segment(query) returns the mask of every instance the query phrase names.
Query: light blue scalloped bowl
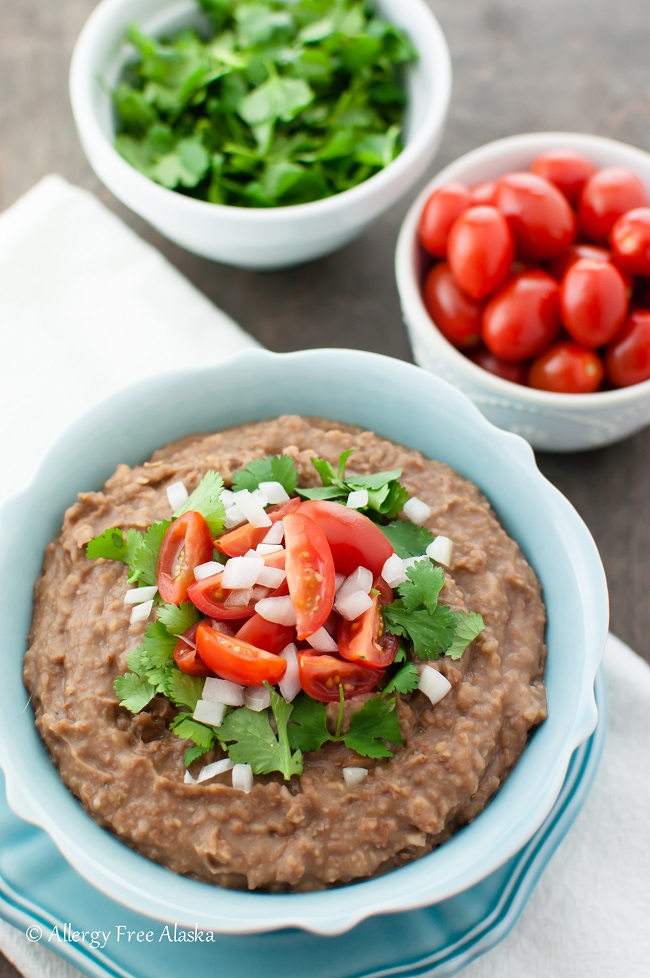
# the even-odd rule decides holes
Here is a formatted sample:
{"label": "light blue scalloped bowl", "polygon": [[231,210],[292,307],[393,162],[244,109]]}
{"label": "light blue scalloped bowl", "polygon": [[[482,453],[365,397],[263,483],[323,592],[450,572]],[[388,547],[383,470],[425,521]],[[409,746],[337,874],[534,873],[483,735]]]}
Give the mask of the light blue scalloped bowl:
{"label": "light blue scalloped bowl", "polygon": [[[254,349],[237,354],[220,365],[164,375],[128,388],[86,413],[62,435],[46,457],[32,485],[0,509],[3,546],[0,556],[0,619],[4,624],[0,694],[0,763],[5,774],[9,804],[18,816],[45,829],[70,865],[104,893],[133,910],[154,918],[223,933],[257,933],[295,927],[325,935],[341,934],[371,916],[432,905],[465,890],[500,867],[528,841],[543,822],[560,792],[572,753],[590,734],[597,722],[594,681],[607,636],[608,602],[605,577],[594,541],[572,506],[537,470],[531,448],[521,438],[493,427],[465,396],[440,379],[406,363],[359,351],[319,350],[280,355]],[[299,413],[355,423],[449,464],[481,486],[509,533],[517,540],[542,582],[548,615],[548,720],[536,731],[513,772],[481,815],[434,852],[385,876],[325,892],[276,895],[225,890],[179,876],[137,854],[97,825],[63,784],[36,731],[22,681],[22,663],[31,617],[33,583],[40,571],[43,547],[58,533],[64,512],[80,490],[100,488],[119,462],[138,463],[167,442],[193,432],[208,431],[285,413]]]}

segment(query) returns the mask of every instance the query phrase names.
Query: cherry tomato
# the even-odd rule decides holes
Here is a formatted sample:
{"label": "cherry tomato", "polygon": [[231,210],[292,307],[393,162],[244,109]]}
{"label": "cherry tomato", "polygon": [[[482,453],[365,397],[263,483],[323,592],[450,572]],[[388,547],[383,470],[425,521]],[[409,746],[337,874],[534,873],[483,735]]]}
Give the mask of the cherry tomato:
{"label": "cherry tomato", "polygon": [[198,626],[198,622],[179,637],[174,649],[174,660],[181,670],[191,675],[205,677],[213,675],[211,671],[203,662],[197,653],[195,637]]}
{"label": "cherry tomato", "polygon": [[318,524],[302,511],[284,517],[286,554],[286,570],[289,593],[296,611],[296,631],[298,640],[302,640],[316,631],[324,624],[332,610],[335,592],[335,567],[330,547],[325,534]]}
{"label": "cherry tomato", "polygon": [[449,265],[460,288],[474,299],[480,299],[494,291],[507,277],[514,254],[512,234],[502,214],[491,206],[476,206],[468,209],[455,221],[449,233],[447,251]]}
{"label": "cherry tomato", "polygon": [[438,263],[427,275],[423,289],[423,300],[428,312],[435,324],[448,341],[460,349],[469,349],[479,344],[483,304],[472,298],[460,289],[447,263]]}
{"label": "cherry tomato", "polygon": [[604,345],[612,340],[621,327],[627,313],[628,297],[626,286],[620,274],[612,263],[582,259],[572,265],[560,284],[560,309],[562,321],[573,339],[586,346],[594,348]]}
{"label": "cherry tomato", "polygon": [[281,652],[292,640],[294,632],[293,626],[288,626],[268,621],[256,613],[249,618],[236,633],[236,638],[275,654]]}
{"label": "cherry tomato", "polygon": [[531,171],[538,176],[545,179],[557,187],[564,195],[572,206],[576,206],[585,183],[596,171],[596,166],[581,154],[567,149],[553,149],[540,154],[531,166]]}
{"label": "cherry tomato", "polygon": [[581,194],[578,210],[578,218],[581,229],[588,238],[599,243],[606,243],[614,224],[621,215],[635,208],[645,207],[648,203],[648,195],[644,185],[636,175],[621,167],[605,167],[594,174],[586,183]]}
{"label": "cherry tomato", "polygon": [[552,183],[532,173],[512,172],[498,180],[496,205],[507,220],[514,237],[516,252],[519,257],[543,260],[554,258],[563,252],[574,239],[576,231],[575,216],[565,196]]}
{"label": "cherry tomato", "polygon": [[340,655],[345,659],[373,668],[385,668],[393,662],[399,645],[398,637],[384,630],[383,618],[378,595],[374,595],[372,606],[357,619],[351,622],[341,617],[337,632],[337,643]]}
{"label": "cherry tomato", "polygon": [[394,595],[392,587],[385,581],[383,577],[379,576],[374,579],[373,585],[373,589],[379,591],[379,600],[380,604],[385,606],[392,603],[394,600]]}
{"label": "cherry tomato", "polygon": [[384,675],[385,669],[371,668],[329,655],[302,651],[298,655],[299,680],[302,689],[312,698],[322,702],[339,702],[339,685],[343,685],[343,699],[370,692]]}
{"label": "cherry tomato", "polygon": [[[188,597],[200,611],[213,618],[220,620],[231,620],[251,617],[254,613],[255,606],[260,596],[252,596],[250,602],[245,606],[228,604],[228,598],[234,593],[233,589],[227,589],[222,587],[221,583],[222,571],[209,577],[196,581],[188,587]],[[284,568],[286,555],[284,550],[273,553],[264,558],[265,567]],[[264,589],[263,596],[280,596],[288,594],[288,588],[286,580],[276,589]]]}
{"label": "cherry tomato", "polygon": [[471,205],[484,205],[495,206],[496,194],[496,181],[484,181],[469,187]]}
{"label": "cherry tomato", "polygon": [[488,371],[500,377],[513,383],[524,385],[526,384],[528,371],[526,363],[509,361],[504,360],[496,356],[486,349],[481,349],[470,355],[470,359],[479,366]]}
{"label": "cherry tomato", "polygon": [[612,261],[612,254],[607,249],[599,246],[585,243],[575,243],[570,245],[568,249],[549,263],[548,268],[549,272],[556,278],[561,281],[569,268],[581,259],[589,259],[595,261]]}
{"label": "cherry tomato", "polygon": [[598,354],[593,350],[570,341],[562,341],[550,347],[531,364],[528,381],[531,387],[543,390],[564,393],[593,393],[600,387],[604,374],[603,364]]}
{"label": "cherry tomato", "polygon": [[650,379],[650,310],[640,309],[631,313],[620,332],[605,352],[605,368],[608,379],[617,386],[626,387]]}
{"label": "cherry tomato", "polygon": [[426,202],[422,211],[418,227],[418,236],[421,243],[428,252],[435,257],[445,258],[447,250],[447,240],[450,229],[455,220],[467,209],[470,203],[470,194],[466,187],[459,183],[450,183],[439,187],[432,193]]}
{"label": "cherry tomato", "polygon": [[196,636],[198,654],[206,665],[221,678],[246,686],[258,686],[267,681],[273,685],[279,682],[286,672],[287,664],[285,660],[238,638],[229,636],[215,630],[202,621],[198,626]]}
{"label": "cherry tomato", "polygon": [[616,263],[618,267],[632,274],[644,276],[650,276],[650,207],[634,209],[619,217],[612,229],[610,240]]}
{"label": "cherry tomato", "polygon": [[157,567],[157,582],[160,595],[164,602],[178,605],[182,601],[187,599],[188,588],[194,580],[194,567],[211,560],[213,551],[212,537],[206,521],[200,513],[193,511],[188,511],[170,524],[162,540]]}
{"label": "cherry tomato", "polygon": [[539,355],[556,336],[560,327],[558,304],[559,289],[556,280],[546,273],[540,270],[523,273],[510,281],[491,298],[485,310],[482,331],[483,340],[489,351],[499,358],[512,361],[523,360]]}
{"label": "cherry tomato", "polygon": [[[214,546],[221,552],[229,556],[243,556],[251,549],[255,549],[262,541],[268,532],[268,527],[255,527],[249,523],[245,523],[214,540]],[[300,500],[297,496],[288,501],[269,508],[266,511],[273,524],[289,513],[294,512],[300,504]]]}
{"label": "cherry tomato", "polygon": [[385,561],[394,554],[394,549],[378,526],[363,514],[337,502],[325,500],[309,500],[302,503],[300,512],[314,520],[323,531],[330,547],[336,571],[348,576],[361,565],[371,570],[374,578],[380,577]]}

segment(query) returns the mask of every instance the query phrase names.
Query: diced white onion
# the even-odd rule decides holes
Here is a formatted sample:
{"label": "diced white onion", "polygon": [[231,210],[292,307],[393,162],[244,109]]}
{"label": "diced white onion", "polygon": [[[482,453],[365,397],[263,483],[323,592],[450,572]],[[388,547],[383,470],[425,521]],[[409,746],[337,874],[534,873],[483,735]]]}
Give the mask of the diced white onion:
{"label": "diced white onion", "polygon": [[423,524],[431,516],[431,510],[429,506],[417,497],[411,497],[404,505],[403,512],[409,520],[416,524]]}
{"label": "diced white onion", "polygon": [[183,481],[178,481],[168,486],[166,490],[168,499],[172,512],[174,512],[182,506],[185,501],[189,498],[189,493]]}
{"label": "diced white onion", "polygon": [[301,689],[299,678],[297,651],[295,644],[291,643],[280,653],[280,657],[284,659],[287,663],[287,668],[284,676],[279,685],[280,692],[286,702],[291,702]]}
{"label": "diced white onion", "polygon": [[232,787],[245,793],[249,793],[252,789],[253,785],[253,773],[250,764],[235,764],[232,769]]}
{"label": "diced white onion", "polygon": [[279,587],[286,578],[286,571],[282,568],[263,567],[257,577],[257,583],[261,585],[275,589]]}
{"label": "diced white onion", "polygon": [[256,553],[261,556],[268,556],[271,554],[282,551],[284,549],[281,543],[275,544],[260,543],[256,549]]}
{"label": "diced white onion", "polygon": [[271,597],[265,598],[257,602],[255,609],[258,614],[266,620],[283,625],[296,625],[296,612],[290,596]]}
{"label": "diced white onion", "polygon": [[337,643],[323,625],[318,630],[305,639],[311,647],[318,651],[329,652],[334,652],[338,651]]}
{"label": "diced white onion", "polygon": [[153,606],[153,599],[135,605],[132,609],[129,622],[134,623],[147,620],[151,613]]}
{"label": "diced white onion", "polygon": [[369,501],[368,490],[364,489],[352,491],[349,493],[346,504],[348,508],[355,509],[361,509],[367,507]]}
{"label": "diced white onion", "polygon": [[398,554],[394,553],[384,563],[381,574],[382,577],[391,588],[397,587],[407,579],[402,559]]}
{"label": "diced white onion", "polygon": [[431,559],[445,566],[450,567],[453,555],[453,541],[449,538],[445,536],[439,535],[434,540],[426,549],[427,556]]}
{"label": "diced white onion", "polygon": [[210,703],[218,703],[235,707],[244,705],[244,687],[233,682],[218,678],[208,677],[205,681],[202,695],[202,699]]}
{"label": "diced white onion", "polygon": [[373,603],[372,598],[363,591],[357,591],[347,595],[339,600],[338,596],[333,608],[344,618],[350,621],[354,620],[371,607]]}
{"label": "diced white onion", "polygon": [[336,594],[336,600],[344,599],[349,595],[356,592],[361,591],[368,594],[373,585],[373,573],[367,568],[360,566],[348,577],[344,581]]}
{"label": "diced white onion", "polygon": [[257,551],[253,548],[249,548],[244,555],[244,556],[249,557],[258,557]]}
{"label": "diced white onion", "polygon": [[269,690],[263,686],[258,687],[249,687],[244,690],[244,705],[251,710],[255,712],[260,712],[270,706],[271,699]]}
{"label": "diced white onion", "polygon": [[216,561],[208,561],[199,565],[194,568],[194,574],[195,580],[202,580],[222,572],[224,565]]}
{"label": "diced white onion", "polygon": [[451,688],[451,684],[445,676],[429,665],[425,665],[420,671],[420,676],[418,689],[428,697],[433,705],[437,704],[448,693]]}
{"label": "diced white onion", "polygon": [[230,758],[224,758],[204,766],[199,773],[196,779],[196,783],[200,783],[211,779],[225,772],[232,770],[234,764]]}
{"label": "diced white onion", "polygon": [[225,529],[227,530],[232,529],[246,521],[245,515],[237,505],[233,504],[225,509]]}
{"label": "diced white onion", "polygon": [[269,501],[265,493],[259,487],[251,492],[252,497],[263,507],[269,506]]}
{"label": "diced white onion", "polygon": [[338,591],[346,579],[345,575],[336,572],[335,577],[335,591]]}
{"label": "diced white onion", "polygon": [[362,767],[351,766],[342,768],[343,777],[348,786],[353,787],[357,786],[366,780],[368,773],[368,769]]}
{"label": "diced white onion", "polygon": [[266,513],[264,508],[249,490],[244,489],[235,493],[235,504],[244,515],[244,516],[254,527],[264,527],[272,525],[272,521]]}
{"label": "diced white onion", "polygon": [[142,587],[138,587],[127,590],[124,596],[124,603],[128,605],[136,605],[153,599],[157,591],[157,586],[144,586]]}
{"label": "diced white onion", "polygon": [[259,487],[268,499],[269,503],[276,504],[288,501],[290,497],[287,493],[282,484],[276,481],[269,481],[267,482],[260,482]]}
{"label": "diced white onion", "polygon": [[258,556],[252,557],[244,556],[242,557],[232,557],[226,562],[221,579],[221,585],[227,589],[250,588],[256,583],[259,573],[264,567],[264,559]]}
{"label": "diced white onion", "polygon": [[228,595],[224,604],[228,608],[237,608],[246,607],[253,599],[253,588],[243,588],[231,591]]}
{"label": "diced white onion", "polygon": [[226,707],[224,703],[215,703],[200,698],[197,703],[192,717],[199,722],[213,726],[219,726],[223,720]]}
{"label": "diced white onion", "polygon": [[197,782],[190,773],[190,771],[186,769],[184,776],[184,783],[187,784],[196,784]]}
{"label": "diced white onion", "polygon": [[231,490],[224,488],[221,493],[220,496],[221,501],[226,508],[227,508],[233,505],[235,501],[234,497],[235,493]]}
{"label": "diced white onion", "polygon": [[429,557],[425,554],[422,555],[414,556],[404,559],[403,566],[405,571],[409,568],[413,566],[417,563],[421,561],[428,561]]}
{"label": "diced white onion", "polygon": [[[216,631],[231,637],[235,635],[239,627],[242,627],[239,624],[235,625],[229,621],[212,619],[210,622],[210,627]],[[184,635],[184,641],[188,640]]]}
{"label": "diced white onion", "polygon": [[284,536],[284,527],[283,520],[277,519],[272,525],[263,539],[262,543],[266,545],[277,544],[282,544]]}

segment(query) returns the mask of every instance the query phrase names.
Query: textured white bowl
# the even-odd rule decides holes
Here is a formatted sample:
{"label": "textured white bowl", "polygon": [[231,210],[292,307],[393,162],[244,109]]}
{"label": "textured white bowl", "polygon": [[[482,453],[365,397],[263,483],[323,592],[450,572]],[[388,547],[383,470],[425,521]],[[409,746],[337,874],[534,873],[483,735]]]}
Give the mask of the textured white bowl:
{"label": "textured white bowl", "polygon": [[75,46],[70,73],[70,93],[73,112],[83,148],[93,170],[114,195],[176,244],[204,257],[240,267],[270,269],[298,264],[335,250],[357,236],[412,187],[425,172],[434,157],[443,132],[451,90],[451,64],[445,37],[425,0],[376,0],[377,9],[386,19],[405,30],[418,52],[418,61],[407,69],[405,81],[408,100],[402,153],[388,167],[360,185],[335,196],[310,203],[278,208],[244,208],[219,205],[197,200],[158,185],[129,165],[114,149],[114,121],[111,99],[104,83],[113,89],[130,51],[124,40],[128,26],[135,21],[146,34],[173,30],[197,20],[197,4],[192,0],[101,0],[86,23]]}
{"label": "textured white bowl", "polygon": [[[597,714],[593,686],[607,635],[608,603],[604,573],[593,538],[571,505],[537,470],[531,448],[520,438],[492,426],[464,395],[440,379],[410,364],[359,351],[319,350],[282,355],[256,349],[235,355],[217,366],[173,373],[134,384],[86,413],[60,437],[27,490],[0,508],[0,580],[0,615],[4,633],[0,649],[0,764],[5,774],[9,804],[18,816],[43,828],[74,868],[100,890],[139,913],[187,927],[234,933],[262,932],[293,926],[323,934],[342,933],[370,916],[434,904],[462,891],[489,875],[518,851],[541,825],[560,792],[573,751],[595,729]],[[96,824],[62,782],[36,730],[22,680],[22,664],[32,612],[32,588],[41,569],[43,547],[58,534],[64,512],[80,490],[99,489],[120,462],[138,464],[161,445],[192,432],[212,430],[290,412],[354,423],[446,462],[477,483],[490,500],[506,529],[519,543],[542,582],[548,617],[546,682],[550,716],[533,735],[517,765],[482,814],[432,853],[381,877],[319,893],[279,894],[231,891],[177,875],[139,855]]]}
{"label": "textured white bowl", "polygon": [[536,448],[555,451],[583,450],[610,444],[636,432],[650,423],[650,380],[630,387],[592,394],[570,395],[539,391],[506,381],[480,368],[451,345],[435,326],[423,303],[421,286],[426,259],[417,239],[417,226],[423,205],[434,188],[446,182],[457,181],[468,185],[496,178],[512,170],[528,169],[536,156],[547,149],[561,147],[581,152],[598,166],[618,165],[627,167],[639,176],[650,192],[650,154],[631,146],[602,137],[576,133],[543,132],[511,136],[482,146],[459,158],[439,172],[416,199],[404,220],[397,243],[395,268],[403,315],[408,330],[415,359],[420,365],[446,379],[467,394],[494,424],[523,436]]}

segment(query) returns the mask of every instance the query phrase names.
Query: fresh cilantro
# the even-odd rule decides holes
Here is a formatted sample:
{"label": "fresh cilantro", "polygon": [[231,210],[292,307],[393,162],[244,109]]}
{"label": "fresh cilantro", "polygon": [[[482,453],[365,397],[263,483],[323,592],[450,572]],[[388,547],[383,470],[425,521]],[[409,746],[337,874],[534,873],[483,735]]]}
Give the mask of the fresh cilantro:
{"label": "fresh cilantro", "polygon": [[285,454],[278,456],[270,456],[252,461],[244,468],[234,473],[232,480],[232,489],[237,491],[246,489],[250,491],[257,489],[262,482],[277,482],[281,484],[289,496],[295,495],[298,479],[298,475],[294,460]]}
{"label": "fresh cilantro", "polygon": [[353,714],[350,723],[350,728],[342,738],[346,746],[362,756],[377,758],[392,756],[392,752],[384,740],[396,745],[403,744],[396,709],[396,701],[394,697],[387,701],[379,696],[367,700],[362,709]]}
{"label": "fresh cilantro", "polygon": [[428,545],[434,540],[434,535],[426,527],[417,525],[406,519],[397,519],[385,525],[380,524],[380,528],[391,544],[398,556],[404,559],[424,554]]}
{"label": "fresh cilantro", "polygon": [[184,712],[177,715],[170,725],[170,729],[181,739],[191,740],[204,753],[216,744],[218,738],[215,729],[209,726],[195,720],[190,712]]}
{"label": "fresh cilantro", "polygon": [[435,614],[439,594],[444,585],[444,572],[441,567],[435,566],[426,558],[418,561],[407,569],[407,580],[400,585],[398,589],[405,609],[410,613],[422,605],[431,615]]}
{"label": "fresh cilantro", "polygon": [[114,689],[121,706],[133,713],[139,713],[151,700],[156,694],[156,688],[144,678],[132,672],[128,672],[124,675],[116,677],[114,684]]}
{"label": "fresh cilantro", "polygon": [[167,668],[173,664],[173,654],[177,639],[169,633],[162,622],[157,621],[148,625],[142,640],[142,645],[147,666],[147,672],[151,680],[155,682],[158,675],[163,674],[156,681],[160,682],[166,676]]}
{"label": "fresh cilantro", "polygon": [[237,708],[225,718],[219,729],[219,739],[228,745],[228,756],[236,763],[245,763],[250,765],[255,774],[265,774],[278,770],[286,780],[302,773],[302,752],[296,749],[292,755],[287,728],[287,724],[292,712],[292,706],[271,689],[271,708],[276,726],[277,734],[273,731],[269,719],[268,711],[255,712],[245,707]]}
{"label": "fresh cilantro", "polygon": [[425,607],[408,613],[401,600],[396,600],[393,604],[384,608],[384,619],[387,630],[410,640],[415,654],[422,659],[436,659],[448,649],[452,642],[456,625],[452,612],[447,606],[438,605],[432,615]]}
{"label": "fresh cilantro", "polygon": [[327,725],[327,716],[325,704],[315,700],[305,694],[301,694],[295,702],[288,729],[290,745],[294,748],[300,748],[303,752],[319,750],[331,737]]}
{"label": "fresh cilantro", "polygon": [[460,658],[469,644],[484,630],[485,626],[482,616],[479,613],[458,611],[454,613],[456,621],[456,629],[452,643],[446,653],[451,659],[456,659]]}
{"label": "fresh cilantro", "polygon": [[174,514],[175,519],[188,511],[198,511],[205,519],[213,536],[219,535],[224,530],[225,516],[225,509],[220,497],[224,487],[222,477],[212,470],[208,470],[190,496]]}
{"label": "fresh cilantro", "polygon": [[204,747],[195,744],[192,748],[187,748],[184,752],[184,761],[186,768],[189,768],[193,761],[202,756],[210,750],[213,745],[209,747]]}
{"label": "fresh cilantro", "polygon": [[169,699],[177,706],[183,706],[194,712],[198,701],[201,697],[205,679],[190,675],[178,669],[173,669],[169,674],[165,682],[164,690]]}
{"label": "fresh cilantro", "polygon": [[152,586],[157,584],[157,570],[158,558],[163,538],[170,524],[169,520],[162,520],[152,524],[142,536],[139,545],[135,550],[132,560],[129,565],[130,574],[127,582],[132,583],[137,582],[143,586]]}
{"label": "fresh cilantro", "polygon": [[340,456],[336,473],[327,459],[313,458],[312,462],[322,481],[322,486],[310,488],[299,488],[298,493],[306,499],[331,500],[346,503],[350,492],[357,490],[368,490],[368,504],[364,509],[368,515],[391,519],[399,513],[408,498],[408,492],[398,481],[403,470],[399,469],[366,475],[360,474],[346,474],[346,467],[353,450],[346,450]]}
{"label": "fresh cilantro", "polygon": [[402,694],[406,694],[416,689],[419,684],[419,673],[417,667],[414,663],[406,662],[395,674],[382,691],[382,697],[394,692]]}
{"label": "fresh cilantro", "polygon": [[86,553],[87,559],[96,559],[100,558],[120,561],[130,566],[141,541],[141,536],[137,530],[129,529],[125,535],[121,528],[108,528],[101,534],[92,539],[87,546]]}
{"label": "fresh cilantro", "polygon": [[189,601],[181,601],[179,605],[169,604],[164,605],[158,609],[157,614],[158,620],[163,623],[168,632],[174,635],[180,635],[187,631],[200,620],[200,614],[196,607]]}

